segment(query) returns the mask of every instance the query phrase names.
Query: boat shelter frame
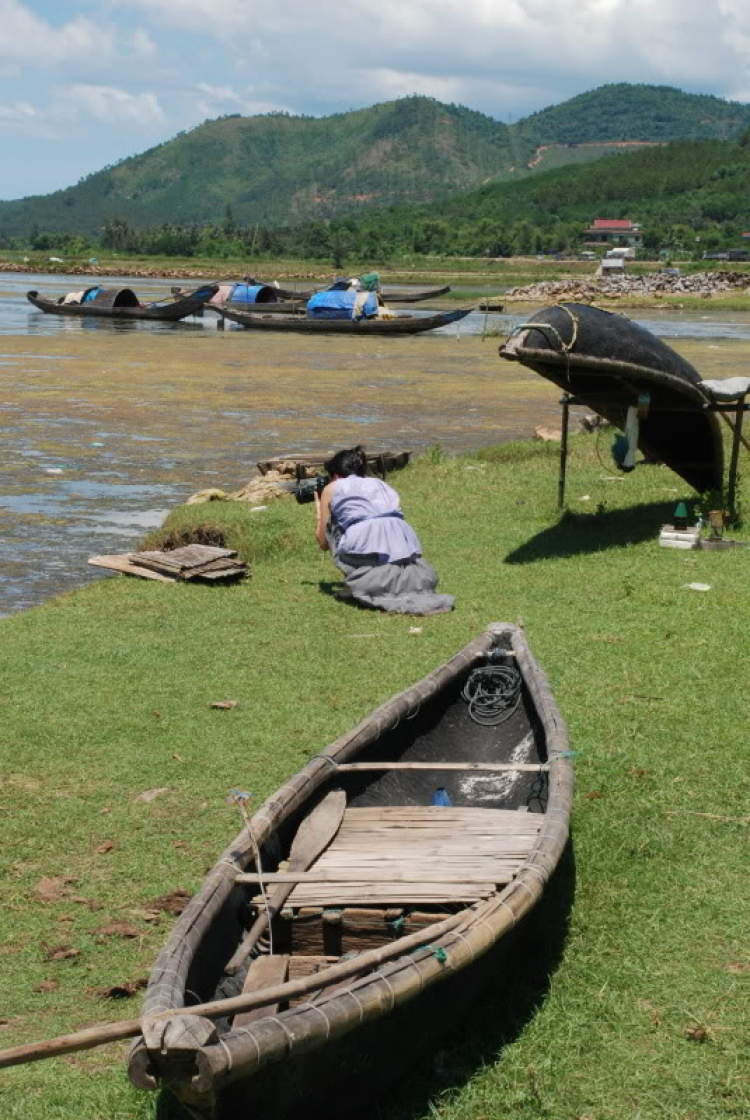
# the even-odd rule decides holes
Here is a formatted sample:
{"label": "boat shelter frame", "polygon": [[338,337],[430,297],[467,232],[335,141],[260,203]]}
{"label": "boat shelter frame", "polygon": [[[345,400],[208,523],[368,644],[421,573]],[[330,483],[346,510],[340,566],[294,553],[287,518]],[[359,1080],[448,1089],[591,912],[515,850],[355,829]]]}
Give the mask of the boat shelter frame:
{"label": "boat shelter frame", "polygon": [[[732,431],[732,443],[726,490],[728,511],[734,516],[737,511],[737,483],[740,446],[744,445],[750,451],[750,444],[743,434],[744,415],[750,408],[747,398],[750,393],[750,379],[746,379],[746,385],[743,392],[738,393],[733,400],[721,399],[703,381],[702,386],[708,397],[704,405],[705,411],[719,414]],[[558,483],[558,507],[561,511],[565,506],[565,497],[567,477],[568,444],[570,413],[571,406],[582,406],[591,409],[591,393],[585,402],[572,394],[564,394],[560,401],[562,412],[560,453]],[[642,404],[635,393],[633,403],[641,408]],[[664,410],[674,413],[684,410],[675,407]],[[602,401],[608,398],[609,394],[602,392]],[[729,414],[734,414],[734,419],[730,421]]]}

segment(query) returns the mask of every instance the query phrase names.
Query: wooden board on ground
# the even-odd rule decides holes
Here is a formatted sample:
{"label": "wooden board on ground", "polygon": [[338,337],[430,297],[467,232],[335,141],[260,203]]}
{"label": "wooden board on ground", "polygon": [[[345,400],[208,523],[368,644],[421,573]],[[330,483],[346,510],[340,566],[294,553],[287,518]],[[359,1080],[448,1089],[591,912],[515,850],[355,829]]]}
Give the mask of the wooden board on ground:
{"label": "wooden board on ground", "polygon": [[128,553],[124,555],[102,555],[89,558],[88,564],[118,572],[143,578],[173,583],[177,582],[176,578],[133,564]]}
{"label": "wooden board on ground", "polygon": [[247,567],[244,561],[238,559],[235,550],[199,545],[190,545],[176,550],[138,552],[123,555],[97,556],[89,559],[90,564],[131,575],[168,582],[187,581],[198,579],[214,580],[235,578],[246,574]]}

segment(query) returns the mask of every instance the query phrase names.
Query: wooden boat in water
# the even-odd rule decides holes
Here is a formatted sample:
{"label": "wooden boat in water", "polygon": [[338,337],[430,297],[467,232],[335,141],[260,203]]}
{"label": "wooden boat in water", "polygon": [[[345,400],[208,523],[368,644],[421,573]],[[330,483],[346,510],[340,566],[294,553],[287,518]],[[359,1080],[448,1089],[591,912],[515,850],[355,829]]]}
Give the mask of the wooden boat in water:
{"label": "wooden boat in water", "polygon": [[407,291],[396,289],[382,289],[381,296],[386,303],[413,303],[426,301],[439,298],[449,293],[451,290],[450,285],[421,291]]}
{"label": "wooden boat in water", "polygon": [[247,328],[261,330],[353,335],[358,337],[366,335],[387,336],[410,335],[437,329],[459,321],[471,313],[471,308],[452,311],[428,316],[396,315],[391,318],[349,319],[315,319],[299,315],[260,314],[256,312],[238,311],[229,304],[213,305],[212,309],[226,319]]}
{"label": "wooden boat in water", "polygon": [[[193,1117],[233,1120],[253,1116],[347,1116],[405,1073],[469,1007],[498,966],[512,929],[538,903],[567,843],[573,781],[566,730],[547,683],[518,627],[495,623],[441,666],[389,701],[323,751],[263,804],[219,859],[179,919],[150,976],[141,1024],[143,1032],[130,1053],[129,1076],[143,1090],[168,1086]],[[476,694],[495,681],[502,722],[492,725]]]}
{"label": "wooden boat in water", "polygon": [[[383,289],[380,293],[383,300],[387,303],[411,303],[422,302],[441,297],[452,291],[449,285],[436,288],[416,291],[393,289]],[[276,290],[279,301],[306,302],[314,293],[322,289],[312,289],[304,291],[300,291],[278,288]]]}
{"label": "wooden boat in water", "polygon": [[63,302],[65,297],[55,300],[44,298],[34,289],[26,293],[28,301],[45,313],[66,316],[88,316],[124,319],[139,319],[163,321],[177,321],[200,311],[217,290],[218,285],[208,284],[188,293],[174,294],[167,299],[142,304],[132,289],[87,289],[80,293],[81,299],[75,302]]}
{"label": "wooden boat in water", "polygon": [[525,364],[623,431],[629,407],[639,407],[638,447],[651,460],[665,463],[699,492],[723,487],[723,446],[717,414],[706,410],[712,400],[695,368],[655,335],[620,315],[583,304],[567,303],[540,310],[500,348],[500,357]]}

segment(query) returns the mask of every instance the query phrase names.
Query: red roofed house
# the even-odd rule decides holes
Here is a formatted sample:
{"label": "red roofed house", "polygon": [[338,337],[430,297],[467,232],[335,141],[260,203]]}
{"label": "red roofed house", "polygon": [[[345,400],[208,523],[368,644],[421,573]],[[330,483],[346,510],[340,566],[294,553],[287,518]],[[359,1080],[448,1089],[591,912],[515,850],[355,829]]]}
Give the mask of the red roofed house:
{"label": "red roofed house", "polygon": [[638,224],[626,219],[595,219],[591,227],[584,231],[584,245],[603,247],[617,245],[625,245],[640,248],[643,243],[643,233]]}

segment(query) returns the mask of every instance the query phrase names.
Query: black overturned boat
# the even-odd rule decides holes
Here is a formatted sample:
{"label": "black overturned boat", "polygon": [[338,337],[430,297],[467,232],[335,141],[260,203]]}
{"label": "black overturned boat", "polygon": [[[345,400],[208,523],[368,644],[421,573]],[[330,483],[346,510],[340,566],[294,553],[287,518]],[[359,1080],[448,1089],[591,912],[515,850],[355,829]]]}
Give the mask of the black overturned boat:
{"label": "black overturned boat", "polygon": [[126,288],[111,289],[91,287],[76,293],[73,300],[70,295],[55,300],[42,297],[36,290],[27,291],[27,299],[38,309],[48,314],[79,317],[86,316],[120,319],[137,319],[161,321],[177,321],[199,312],[218,290],[218,285],[208,284],[188,293],[173,294],[165,300],[142,303],[132,289]]}
{"label": "black overturned boat", "polygon": [[717,414],[708,410],[712,399],[695,367],[654,335],[623,316],[583,304],[567,303],[542,309],[516,331],[500,350],[500,357],[526,365],[620,429],[625,430],[630,409],[636,408],[639,413],[637,444],[649,460],[663,462],[699,492],[723,487],[723,445]]}
{"label": "black overturned boat", "polygon": [[380,317],[353,319],[341,319],[311,318],[305,315],[295,314],[287,315],[240,311],[227,304],[215,305],[210,307],[223,318],[249,329],[261,330],[352,335],[358,337],[369,335],[378,336],[412,335],[433,330],[458,322],[470,314],[472,308],[463,309],[426,316],[395,314],[388,318]]}

